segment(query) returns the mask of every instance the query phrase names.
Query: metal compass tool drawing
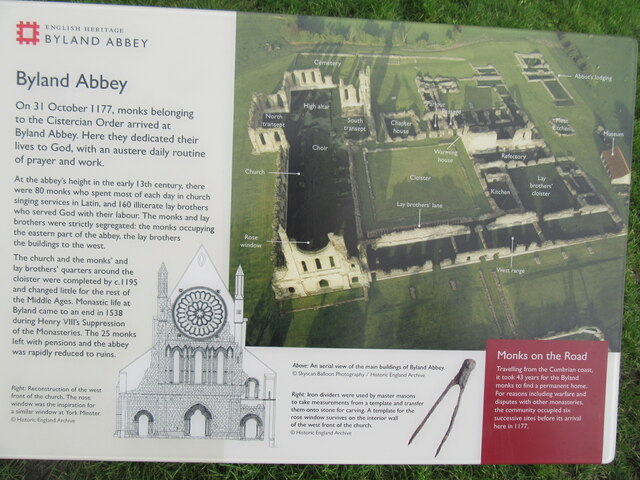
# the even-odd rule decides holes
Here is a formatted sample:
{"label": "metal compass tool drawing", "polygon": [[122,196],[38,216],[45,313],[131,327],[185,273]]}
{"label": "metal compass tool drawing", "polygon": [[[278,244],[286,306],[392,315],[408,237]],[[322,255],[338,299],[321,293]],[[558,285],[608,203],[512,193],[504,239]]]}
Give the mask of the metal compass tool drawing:
{"label": "metal compass tool drawing", "polygon": [[420,431],[436,408],[451,388],[456,385],[460,386],[457,402],[453,411],[450,423],[448,428],[436,452],[435,457],[438,455],[443,445],[447,439],[452,429],[466,384],[470,375],[476,364],[475,360],[471,359],[465,359],[460,369],[444,390],[413,433],[409,440],[408,444],[410,444]]}

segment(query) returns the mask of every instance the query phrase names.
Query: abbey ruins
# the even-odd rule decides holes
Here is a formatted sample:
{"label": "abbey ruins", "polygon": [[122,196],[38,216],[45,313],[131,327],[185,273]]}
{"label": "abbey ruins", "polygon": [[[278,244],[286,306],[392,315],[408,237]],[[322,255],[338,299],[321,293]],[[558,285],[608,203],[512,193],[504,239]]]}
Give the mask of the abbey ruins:
{"label": "abbey ruins", "polygon": [[[478,262],[484,259],[502,258],[533,253],[541,250],[559,248],[619,234],[625,228],[622,220],[599,192],[573,156],[553,154],[540,131],[513,97],[495,66],[474,66],[475,74],[470,78],[434,76],[417,72],[414,86],[423,103],[425,114],[415,110],[372,111],[372,73],[369,65],[360,69],[348,85],[341,76],[325,74],[320,68],[285,71],[280,88],[274,93],[253,93],[247,131],[255,154],[277,153],[278,161],[273,222],[273,289],[277,299],[295,298],[354,288],[367,287],[373,279],[381,280]],[[372,156],[377,152],[400,152],[424,140],[431,141],[433,161],[442,164],[463,162],[462,156],[468,156],[475,178],[466,179],[481,186],[486,206],[444,218],[430,217],[430,205],[417,198],[402,207],[413,208],[412,220],[386,224],[377,217]],[[353,231],[349,237],[336,225],[319,236],[317,229],[322,220],[313,218],[315,200],[298,201],[311,189],[322,189],[311,182],[330,182],[340,205],[348,204]],[[539,54],[516,54],[515,58],[528,82],[541,82],[560,105],[574,101]],[[450,108],[443,96],[459,92],[461,81],[491,91],[496,104],[486,109],[469,104]],[[333,156],[335,173],[324,178],[311,178],[308,163],[319,157],[313,155]],[[556,135],[572,135],[572,127],[560,118],[550,119]],[[304,228],[325,240],[311,240],[292,226],[302,218],[313,225]],[[307,159],[299,147],[292,159],[291,140],[314,151]],[[589,229],[589,217],[605,223],[604,232]],[[373,221],[365,222],[365,208],[370,208]],[[573,231],[564,227],[568,220],[578,225]],[[322,117],[312,117],[322,108],[330,113]],[[342,123],[334,125],[331,119],[339,117]],[[297,193],[290,193],[294,183]]]}

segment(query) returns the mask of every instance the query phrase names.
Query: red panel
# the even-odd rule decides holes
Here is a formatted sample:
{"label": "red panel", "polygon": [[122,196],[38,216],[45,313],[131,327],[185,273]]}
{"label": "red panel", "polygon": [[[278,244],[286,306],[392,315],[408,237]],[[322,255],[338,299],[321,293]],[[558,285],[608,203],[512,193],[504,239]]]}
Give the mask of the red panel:
{"label": "red panel", "polygon": [[604,409],[608,342],[585,341],[498,340],[487,340],[486,358],[482,453],[482,464],[509,463],[602,463]]}

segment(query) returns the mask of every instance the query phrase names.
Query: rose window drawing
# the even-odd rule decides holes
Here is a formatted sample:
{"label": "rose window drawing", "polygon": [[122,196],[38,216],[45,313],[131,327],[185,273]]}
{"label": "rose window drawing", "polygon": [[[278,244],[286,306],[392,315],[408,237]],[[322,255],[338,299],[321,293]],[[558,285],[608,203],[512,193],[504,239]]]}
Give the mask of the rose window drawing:
{"label": "rose window drawing", "polygon": [[173,310],[173,314],[175,323],[180,332],[189,337],[201,339],[210,337],[216,334],[224,324],[226,317],[226,309],[223,300],[213,291],[207,288],[201,287],[195,287],[185,291],[176,299]]}

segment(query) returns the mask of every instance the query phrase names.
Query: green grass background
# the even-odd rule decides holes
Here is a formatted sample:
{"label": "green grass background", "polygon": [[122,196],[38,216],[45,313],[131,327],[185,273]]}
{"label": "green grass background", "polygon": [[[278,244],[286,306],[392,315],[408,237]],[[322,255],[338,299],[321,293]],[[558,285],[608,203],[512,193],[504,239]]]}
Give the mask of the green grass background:
{"label": "green grass background", "polygon": [[[405,210],[398,210],[397,203],[414,202],[414,199],[420,199],[422,203],[437,202],[444,205],[441,209],[422,208],[421,223],[459,216],[474,216],[491,211],[481,186],[474,173],[469,158],[461,158],[461,162],[446,164],[438,163],[438,155],[434,153],[434,149],[447,149],[451,142],[430,146],[413,147],[402,150],[370,152],[367,155],[375,200],[377,217],[370,227],[393,224],[394,220],[401,221],[403,225],[418,223],[418,210],[414,207],[409,207]],[[429,182],[407,180],[411,174],[433,177]],[[456,145],[452,149],[457,148],[459,155],[466,157],[464,150]]]}
{"label": "green grass background", "polygon": [[[638,98],[636,94],[636,107],[633,158],[633,177],[625,285],[625,305],[622,346],[622,364],[618,430],[617,458],[610,465],[532,465],[510,466],[418,466],[248,465],[110,462],[28,461],[0,461],[0,479],[159,479],[276,479],[280,480],[307,479],[473,479],[640,479],[640,298],[640,211],[639,164],[640,138]],[[635,0],[380,0],[130,0],[102,2],[103,3],[237,10],[242,11],[351,17],[400,21],[425,22],[546,30],[640,37],[640,8]],[[611,65],[628,60],[612,54]]]}

